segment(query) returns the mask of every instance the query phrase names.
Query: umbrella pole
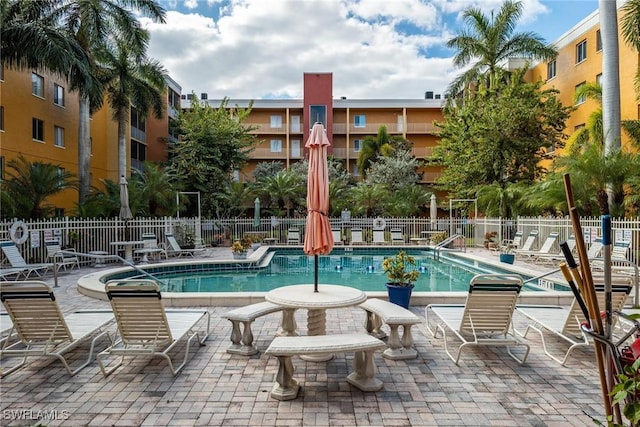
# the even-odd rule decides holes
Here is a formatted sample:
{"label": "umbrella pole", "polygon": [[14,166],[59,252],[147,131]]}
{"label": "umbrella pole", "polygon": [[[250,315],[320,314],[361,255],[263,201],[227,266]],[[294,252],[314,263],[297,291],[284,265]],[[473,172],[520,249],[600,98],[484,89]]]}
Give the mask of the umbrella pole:
{"label": "umbrella pole", "polygon": [[316,253],[316,255],[314,255],[314,292],[317,293],[318,291],[318,275],[319,261],[319,257]]}

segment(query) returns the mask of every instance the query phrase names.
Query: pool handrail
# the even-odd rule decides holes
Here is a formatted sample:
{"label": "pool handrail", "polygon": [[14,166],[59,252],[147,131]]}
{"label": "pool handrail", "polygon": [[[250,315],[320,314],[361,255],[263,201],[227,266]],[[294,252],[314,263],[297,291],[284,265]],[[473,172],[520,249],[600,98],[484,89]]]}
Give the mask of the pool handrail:
{"label": "pool handrail", "polygon": [[[140,268],[131,262],[123,258],[118,255],[111,255],[113,254],[106,255],[94,254],[71,251],[61,250],[56,252],[62,254],[72,254],[79,257],[84,257],[92,259],[107,260],[115,260],[120,261],[125,264],[131,267],[135,270],[143,275],[149,277],[158,283],[166,286],[167,284],[158,278],[154,276],[148,272]],[[58,285],[58,271],[56,258],[54,258],[54,288],[60,287]]]}

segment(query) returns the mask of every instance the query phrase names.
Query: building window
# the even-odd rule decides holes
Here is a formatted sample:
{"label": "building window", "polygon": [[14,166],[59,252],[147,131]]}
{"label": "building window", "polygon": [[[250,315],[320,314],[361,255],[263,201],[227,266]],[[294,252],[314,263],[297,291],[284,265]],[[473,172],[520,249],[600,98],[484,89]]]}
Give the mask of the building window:
{"label": "building window", "polygon": [[273,128],[282,128],[282,116],[278,115],[271,115],[270,120],[270,127]]}
{"label": "building window", "polygon": [[327,115],[326,113],[327,109],[326,105],[310,105],[310,128],[316,123],[322,123],[326,130],[327,123],[326,120]]}
{"label": "building window", "polygon": [[596,35],[596,51],[598,52],[602,50],[602,41],[601,34],[600,30],[597,30]]}
{"label": "building window", "polygon": [[32,73],[32,94],[38,96],[42,98],[44,98],[44,77],[41,76],[35,73]]}
{"label": "building window", "polygon": [[276,139],[270,141],[270,151],[273,153],[278,153],[282,152],[282,140]]}
{"label": "building window", "polygon": [[146,160],[146,156],[147,146],[144,144],[133,139],[130,140],[131,162],[131,168],[136,170],[142,172],[144,168],[144,163]]}
{"label": "building window", "polygon": [[547,65],[547,80],[549,80],[555,77],[556,75],[556,60],[552,60],[554,61],[550,61]]}
{"label": "building window", "polygon": [[579,63],[587,59],[587,42],[588,41],[584,40],[582,41],[576,45],[576,63]]}
{"label": "building window", "polygon": [[32,118],[32,139],[39,141],[44,141],[44,122],[41,120],[36,118]]}
{"label": "building window", "polygon": [[[586,94],[585,96],[584,94],[580,96],[575,98],[575,103],[576,105],[584,103],[586,100]],[[577,93],[585,86],[585,82],[583,82],[575,86],[575,93]]]}
{"label": "building window", "polygon": [[355,139],[353,142],[353,146],[354,152],[360,152],[362,148],[362,140],[360,139]]}
{"label": "building window", "polygon": [[4,131],[4,106],[0,106],[0,131]]}
{"label": "building window", "polygon": [[64,89],[63,87],[59,85],[54,83],[54,104],[58,105],[59,106],[63,106],[65,105],[64,100]]}
{"label": "building window", "polygon": [[5,174],[5,158],[4,156],[0,156],[0,181],[2,181],[6,178],[4,176]]}
{"label": "building window", "polygon": [[55,217],[62,218],[65,216],[65,210],[64,208],[60,208],[56,207],[54,211],[54,213]]}
{"label": "building window", "polygon": [[600,86],[602,86],[602,73],[598,73],[600,74],[597,74],[596,79],[596,83]]}
{"label": "building window", "polygon": [[583,128],[585,128],[586,125],[584,124],[585,123],[581,124],[574,126],[574,132],[579,130]]}
{"label": "building window", "polygon": [[355,115],[354,118],[354,127],[362,128],[366,126],[366,116],[364,115]]}
{"label": "building window", "polygon": [[54,126],[54,145],[58,147],[63,147],[65,146],[64,137],[64,128],[58,126]]}

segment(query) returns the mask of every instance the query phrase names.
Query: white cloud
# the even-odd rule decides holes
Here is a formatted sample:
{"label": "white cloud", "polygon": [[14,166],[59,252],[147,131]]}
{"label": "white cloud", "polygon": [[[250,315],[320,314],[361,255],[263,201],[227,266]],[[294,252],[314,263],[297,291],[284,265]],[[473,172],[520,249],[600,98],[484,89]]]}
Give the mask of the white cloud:
{"label": "white cloud", "polygon": [[[207,92],[210,99],[223,97],[256,99],[275,96],[301,98],[303,72],[333,72],[334,97],[363,98],[422,98],[427,90],[442,93],[459,71],[452,69],[450,57],[425,57],[424,52],[431,56],[451,38],[453,29],[444,19],[443,11],[454,14],[475,2],[468,1],[370,0],[233,0],[225,3],[218,0],[188,0],[183,3],[185,7],[194,7],[192,14],[168,10],[166,24],[158,24],[142,19],[151,34],[149,55],[163,63],[174,80],[181,84],[184,93]],[[538,0],[527,0],[526,4],[532,7],[532,14],[541,13]],[[202,14],[220,10],[219,21]],[[499,7],[501,0],[485,0],[474,4],[494,4]]]}

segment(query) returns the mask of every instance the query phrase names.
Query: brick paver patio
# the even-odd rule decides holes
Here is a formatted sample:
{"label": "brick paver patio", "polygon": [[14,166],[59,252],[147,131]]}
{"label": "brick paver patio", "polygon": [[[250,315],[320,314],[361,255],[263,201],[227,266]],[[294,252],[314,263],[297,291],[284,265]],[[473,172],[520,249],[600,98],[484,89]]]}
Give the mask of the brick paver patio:
{"label": "brick paver patio", "polygon": [[[353,354],[338,354],[329,362],[317,363],[294,359],[295,376],[303,386],[297,400],[280,402],[269,397],[277,369],[277,360],[263,354],[278,327],[280,314],[258,318],[253,327],[260,353],[250,357],[227,354],[225,350],[229,344],[231,324],[219,316],[231,307],[212,307],[212,333],[205,347],[197,348],[190,361],[178,376],[173,377],[162,359],[130,358],[111,376],[104,378],[95,362],[73,377],[69,376],[58,361],[36,358],[24,368],[2,379],[0,385],[0,425],[19,426],[36,424],[74,426],[371,426],[574,426],[594,425],[590,415],[604,422],[599,382],[592,349],[578,350],[566,368],[543,355],[538,337],[531,335],[532,350],[525,366],[520,366],[507,355],[505,348],[470,349],[457,367],[445,354],[441,337],[434,339],[421,324],[413,333],[419,355],[417,359],[404,361],[386,360],[376,353],[376,364],[385,389],[375,393],[365,393],[349,385],[345,379],[351,368]],[[108,303],[78,294],[75,284],[77,277],[90,271],[87,267],[80,272],[64,275],[55,291],[64,312],[92,308],[109,308]],[[364,313],[360,308],[327,311],[327,333],[363,331]],[[296,319],[300,328],[306,326],[305,313],[299,310]],[[77,362],[86,354],[87,346],[72,353]],[[417,306],[411,310],[423,318],[425,307]],[[516,324],[522,325],[523,320],[516,317]],[[43,280],[52,285],[52,277]]]}

